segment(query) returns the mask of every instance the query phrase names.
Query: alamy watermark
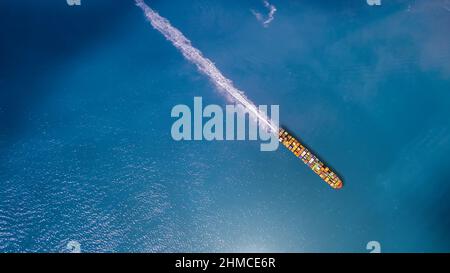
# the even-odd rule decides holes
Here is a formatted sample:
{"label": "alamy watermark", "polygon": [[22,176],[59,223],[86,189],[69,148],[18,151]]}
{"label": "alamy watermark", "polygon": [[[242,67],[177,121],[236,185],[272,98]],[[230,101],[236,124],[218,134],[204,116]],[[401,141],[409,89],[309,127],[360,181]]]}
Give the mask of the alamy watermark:
{"label": "alamy watermark", "polygon": [[380,6],[381,4],[381,0],[366,0],[368,5],[373,6]]}
{"label": "alamy watermark", "polygon": [[81,253],[81,245],[78,241],[72,240],[68,242],[66,246],[67,250],[71,253]]}
{"label": "alamy watermark", "polygon": [[66,0],[66,3],[70,6],[80,6],[81,4],[81,0]]}
{"label": "alamy watermark", "polygon": [[188,105],[180,104],[173,107],[171,113],[171,117],[176,118],[171,129],[171,135],[174,140],[179,141],[183,140],[188,141],[192,140],[223,141],[244,140],[261,141],[260,151],[273,151],[277,150],[279,144],[278,137],[279,105],[270,105],[270,124],[277,127],[266,128],[267,119],[261,120],[265,117],[269,118],[268,105],[260,105],[258,108],[259,113],[262,113],[261,117],[255,118],[253,114],[240,104],[234,105],[226,105],[224,112],[222,106],[210,104],[203,107],[203,102],[201,97],[194,97],[193,106],[193,112]]}
{"label": "alamy watermark", "polygon": [[381,253],[381,244],[377,241],[369,241],[366,246],[366,249],[370,251],[370,253]]}

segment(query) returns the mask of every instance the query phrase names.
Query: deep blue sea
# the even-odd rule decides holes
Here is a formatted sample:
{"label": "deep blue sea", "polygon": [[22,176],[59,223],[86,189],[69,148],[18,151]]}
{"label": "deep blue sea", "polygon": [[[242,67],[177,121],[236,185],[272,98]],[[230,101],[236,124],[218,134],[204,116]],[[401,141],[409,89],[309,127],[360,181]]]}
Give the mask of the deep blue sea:
{"label": "deep blue sea", "polygon": [[280,123],[296,135],[342,176],[345,185],[341,191],[333,190],[283,147],[275,152],[260,152],[258,141],[173,141],[170,132],[173,121],[169,113],[176,104],[192,105],[194,96],[202,96],[205,104],[226,105],[226,101],[208,80],[147,22],[142,12],[132,1],[81,0],[81,6],[70,6],[63,0],[29,1],[0,1],[0,252],[67,252],[67,242],[78,241],[82,252],[366,252],[366,243],[378,240],[382,252],[450,252],[450,48],[450,1],[382,1],[382,6],[369,6],[365,0],[328,1],[270,0],[277,10],[271,23],[265,28],[250,11],[267,13],[262,1],[198,0],[146,0],[147,4],[169,20],[256,104],[280,104]]}

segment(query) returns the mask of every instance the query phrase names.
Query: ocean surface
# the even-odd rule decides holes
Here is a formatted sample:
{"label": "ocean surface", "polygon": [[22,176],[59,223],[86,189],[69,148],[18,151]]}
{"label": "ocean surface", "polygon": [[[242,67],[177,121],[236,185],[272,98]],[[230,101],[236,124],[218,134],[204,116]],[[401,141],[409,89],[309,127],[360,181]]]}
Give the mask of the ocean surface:
{"label": "ocean surface", "polygon": [[332,190],[298,159],[281,147],[277,152],[260,152],[258,141],[173,141],[170,132],[173,121],[169,113],[176,104],[193,105],[193,96],[202,96],[204,104],[226,105],[227,101],[208,80],[147,22],[142,12],[132,1],[81,0],[81,6],[70,6],[63,0],[31,1],[0,1],[0,252],[68,252],[68,242],[78,242],[82,252],[366,252],[369,241],[379,241],[382,252],[450,252],[450,34],[450,1],[382,1],[382,6],[369,6],[364,0],[330,1],[268,1],[277,8],[272,21],[265,27],[254,15],[255,11],[265,16],[268,12],[262,1],[146,0],[147,4],[172,23],[256,104],[280,104],[280,122],[305,143],[343,177],[344,187],[341,191]]}

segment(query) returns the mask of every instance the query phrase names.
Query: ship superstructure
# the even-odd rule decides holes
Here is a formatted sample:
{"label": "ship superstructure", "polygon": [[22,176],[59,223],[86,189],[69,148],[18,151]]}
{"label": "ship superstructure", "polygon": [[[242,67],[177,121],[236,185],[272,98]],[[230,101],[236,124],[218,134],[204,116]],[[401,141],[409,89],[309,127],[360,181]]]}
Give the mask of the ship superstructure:
{"label": "ship superstructure", "polygon": [[341,179],[328,167],[318,159],[318,157],[311,152],[304,146],[294,137],[290,134],[284,129],[280,128],[279,131],[279,141],[287,148],[297,157],[298,157],[310,168],[323,180],[333,188],[338,189],[342,188],[343,184]]}

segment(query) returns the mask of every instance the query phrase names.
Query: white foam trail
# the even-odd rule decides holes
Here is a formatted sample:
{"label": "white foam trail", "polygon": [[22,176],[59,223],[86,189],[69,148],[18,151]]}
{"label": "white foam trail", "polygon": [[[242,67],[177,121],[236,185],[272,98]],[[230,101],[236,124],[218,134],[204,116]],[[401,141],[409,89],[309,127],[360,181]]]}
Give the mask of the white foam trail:
{"label": "white foam trail", "polygon": [[243,105],[254,118],[259,119],[269,130],[278,135],[278,127],[266,114],[262,112],[244,95],[242,91],[233,86],[232,81],[226,78],[210,60],[204,56],[199,50],[192,46],[191,42],[177,29],[171,25],[169,21],[150,8],[143,0],[135,0],[137,6],[141,8],[144,12],[146,17],[154,28],[164,35],[166,39],[170,41],[176,48],[180,50],[184,57],[191,62],[196,65],[199,70],[209,78],[218,89],[224,91],[229,95],[237,102]]}
{"label": "white foam trail", "polygon": [[266,9],[267,8],[269,11],[267,18],[265,21],[262,14],[252,9],[251,11],[258,21],[261,22],[264,27],[268,27],[270,23],[274,20],[274,16],[277,10],[275,6],[271,4],[266,0],[264,0],[263,3]]}
{"label": "white foam trail", "polygon": [[267,0],[264,1],[264,6],[269,9],[268,19],[262,23],[266,28],[274,19],[275,12],[277,11],[276,7],[268,2]]}

